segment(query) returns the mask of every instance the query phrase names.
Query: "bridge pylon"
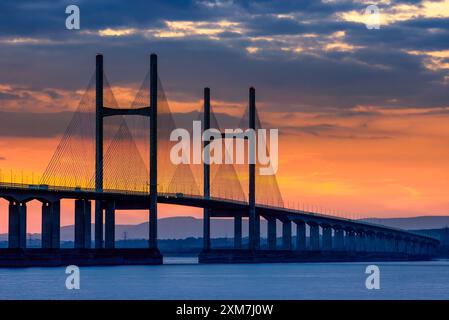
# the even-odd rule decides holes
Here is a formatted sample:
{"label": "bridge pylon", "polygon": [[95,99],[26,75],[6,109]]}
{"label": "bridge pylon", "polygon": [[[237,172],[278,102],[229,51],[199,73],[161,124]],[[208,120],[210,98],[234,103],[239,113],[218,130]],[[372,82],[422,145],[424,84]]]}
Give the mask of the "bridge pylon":
{"label": "bridge pylon", "polygon": [[[96,110],[95,163],[95,192],[104,192],[103,177],[103,171],[104,167],[103,156],[103,121],[105,117],[121,115],[138,115],[150,118],[149,151],[149,167],[150,178],[149,199],[150,203],[149,208],[149,247],[157,250],[157,111],[158,87],[157,54],[151,54],[150,59],[150,97],[149,106],[132,109],[120,108],[120,109],[104,106],[103,97],[103,56],[97,53],[96,58]],[[104,243],[103,238],[103,210],[108,209],[108,221],[114,221],[115,209],[113,204],[95,201],[95,248],[103,248]],[[104,238],[108,239],[108,247],[113,246],[113,242],[115,229],[113,223],[109,223],[105,231],[107,233]]]}

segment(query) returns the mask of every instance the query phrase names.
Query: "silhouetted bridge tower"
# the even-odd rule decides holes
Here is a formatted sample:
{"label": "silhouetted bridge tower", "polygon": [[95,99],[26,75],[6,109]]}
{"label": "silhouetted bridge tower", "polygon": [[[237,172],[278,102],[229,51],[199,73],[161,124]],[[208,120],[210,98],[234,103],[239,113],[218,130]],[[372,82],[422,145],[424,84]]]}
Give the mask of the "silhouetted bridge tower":
{"label": "silhouetted bridge tower", "polygon": [[[203,251],[200,255],[200,262],[318,261],[353,261],[430,259],[440,241],[430,237],[384,226],[270,204],[258,201],[256,190],[263,180],[257,176],[256,164],[248,164],[246,168],[248,197],[238,199],[214,194],[215,185],[211,180],[211,167],[206,160],[202,167],[202,192],[189,192],[187,188],[181,188],[185,181],[193,181],[189,167],[177,166],[170,175],[168,167],[160,168],[168,161],[165,142],[159,138],[163,129],[166,134],[173,126],[168,125],[170,117],[158,76],[156,54],[150,56],[150,72],[138,94],[139,106],[134,105],[130,108],[119,108],[105,85],[102,55],[96,55],[94,125],[79,129],[90,116],[89,112],[83,109],[75,115],[43,176],[40,185],[0,182],[0,197],[9,201],[8,249],[0,249],[0,266],[119,264],[158,264],[163,262],[157,243],[157,203],[196,207],[204,209]],[[143,210],[149,210],[149,244],[147,249],[115,249],[115,220],[116,210]],[[105,119],[139,115],[142,120],[144,130],[138,132],[140,139],[149,145],[147,154],[149,171],[146,170],[145,160],[135,156],[138,146],[124,121],[119,123],[116,137],[105,150]],[[38,199],[42,204],[42,249],[26,248],[27,202]],[[234,249],[220,249],[211,247],[211,218],[224,217],[234,219]],[[60,249],[60,225],[61,203],[63,199],[74,199],[75,224],[74,249]],[[92,169],[85,157],[88,153],[88,140],[82,135],[90,129],[95,136],[94,153],[94,177],[83,182],[82,175]],[[246,127],[253,129],[260,127],[256,109],[255,89],[250,87]],[[210,88],[205,88],[202,121],[204,131],[211,128],[215,118],[211,110]],[[260,231],[261,219],[267,220],[267,246],[261,247]],[[95,208],[95,247],[91,248],[91,220],[92,200]],[[248,245],[243,244],[243,219],[248,219]],[[276,222],[282,222],[282,245],[277,245]],[[228,135],[222,132],[221,139],[241,139],[239,135]],[[296,242],[292,241],[292,224],[296,224]],[[127,183],[135,184],[138,179],[139,188],[126,188]],[[235,188],[227,185],[234,180],[225,180],[223,188]],[[92,99],[83,98],[81,104],[87,105]],[[126,152],[120,149],[120,144],[127,144]],[[213,142],[204,142],[203,149]],[[71,161],[78,161],[76,165],[71,165]],[[75,135],[77,142],[71,142]],[[158,176],[165,176],[159,181]]]}

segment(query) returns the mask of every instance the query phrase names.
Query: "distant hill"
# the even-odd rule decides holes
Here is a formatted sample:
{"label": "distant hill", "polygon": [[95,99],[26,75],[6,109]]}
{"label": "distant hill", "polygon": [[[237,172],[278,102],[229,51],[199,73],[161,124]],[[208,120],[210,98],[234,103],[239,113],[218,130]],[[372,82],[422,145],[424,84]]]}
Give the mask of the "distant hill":
{"label": "distant hill", "polygon": [[[202,219],[198,219],[193,217],[171,217],[167,218],[159,219],[158,224],[159,239],[183,239],[191,237],[198,238],[202,238]],[[449,225],[449,216],[420,216],[422,217],[402,218],[366,219],[366,221],[377,223],[387,226],[404,229],[412,230],[435,229],[444,228]],[[148,222],[135,225],[116,225],[116,240],[122,240],[126,237],[128,239],[144,239],[148,238]],[[214,238],[233,238],[233,219],[218,218],[211,220],[211,236]],[[61,241],[70,241],[74,239],[74,230],[73,225],[69,226],[63,226],[61,229]],[[264,238],[266,234],[266,221],[261,218],[261,234]],[[245,219],[242,226],[243,238],[247,236],[248,225]],[[277,227],[277,232],[279,236],[282,234],[282,224],[278,222]],[[0,233],[0,241],[6,240],[8,235]],[[40,238],[40,234],[33,234],[31,238]],[[94,228],[92,224],[92,239],[94,239]],[[295,227],[292,232],[295,234]]]}
{"label": "distant hill", "polygon": [[376,223],[391,227],[412,230],[433,229],[437,229],[444,228],[449,226],[449,216],[419,216],[417,217],[400,218],[366,219],[362,219],[367,221]]}

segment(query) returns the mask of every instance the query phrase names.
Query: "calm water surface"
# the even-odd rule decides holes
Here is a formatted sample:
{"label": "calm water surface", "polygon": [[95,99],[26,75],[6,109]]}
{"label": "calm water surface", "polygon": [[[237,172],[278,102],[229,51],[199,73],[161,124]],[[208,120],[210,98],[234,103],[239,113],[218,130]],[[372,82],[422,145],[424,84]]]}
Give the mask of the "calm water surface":
{"label": "calm water surface", "polygon": [[66,275],[65,268],[40,268],[0,269],[0,299],[449,299],[449,261],[372,263],[379,266],[381,274],[381,290],[366,290],[365,285],[365,268],[370,263],[321,263],[214,265],[198,265],[195,258],[171,257],[164,260],[165,265],[159,266],[81,267],[81,290],[67,290],[65,286]]}

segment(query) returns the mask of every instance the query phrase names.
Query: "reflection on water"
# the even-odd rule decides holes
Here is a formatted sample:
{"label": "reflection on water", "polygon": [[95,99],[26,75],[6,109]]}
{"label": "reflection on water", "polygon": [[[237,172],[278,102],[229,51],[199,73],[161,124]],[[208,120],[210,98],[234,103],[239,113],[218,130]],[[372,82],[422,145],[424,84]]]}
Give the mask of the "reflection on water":
{"label": "reflection on water", "polygon": [[198,257],[184,256],[186,257],[176,257],[164,256],[163,259],[163,263],[168,265],[171,264],[198,264]]}
{"label": "reflection on water", "polygon": [[449,261],[372,263],[379,266],[381,275],[380,290],[366,290],[365,285],[366,276],[365,269],[369,263],[316,263],[207,265],[196,264],[196,259],[189,257],[168,257],[164,259],[166,265],[154,266],[81,267],[81,290],[67,290],[65,286],[66,275],[65,268],[42,268],[0,269],[0,299],[449,299]]}

